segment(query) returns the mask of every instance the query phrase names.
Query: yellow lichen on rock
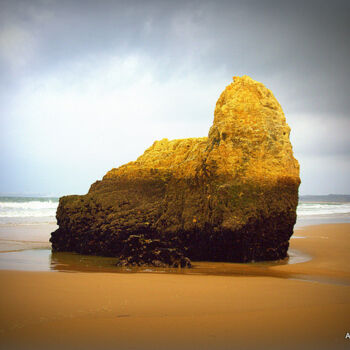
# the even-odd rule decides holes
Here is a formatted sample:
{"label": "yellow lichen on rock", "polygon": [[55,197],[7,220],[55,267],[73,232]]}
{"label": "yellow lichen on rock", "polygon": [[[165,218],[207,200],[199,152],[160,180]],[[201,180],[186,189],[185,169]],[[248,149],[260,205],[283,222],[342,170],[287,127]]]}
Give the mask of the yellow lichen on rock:
{"label": "yellow lichen on rock", "polygon": [[[159,141],[155,141],[152,146],[147,149],[137,160],[124,165],[118,168],[113,169],[105,175],[106,179],[120,176],[125,177],[148,177],[151,173],[152,177],[156,174],[170,173],[175,176],[180,176],[184,175],[189,176],[195,174],[195,169],[198,162],[198,157],[205,149],[207,138],[203,137],[204,138],[198,138],[178,139],[170,141],[166,138]],[[180,168],[185,164],[186,174],[183,173]]]}
{"label": "yellow lichen on rock", "polygon": [[142,177],[166,172],[177,178],[197,176],[205,168],[208,173],[239,178],[242,182],[254,179],[261,179],[265,181],[272,181],[280,177],[299,177],[299,164],[293,156],[292,147],[289,139],[290,129],[286,122],[282,108],[270,90],[263,85],[247,76],[234,77],[234,82],[227,86],[216,103],[213,125],[210,129],[208,137],[173,140],[164,139],[157,141],[136,160],[111,171],[106,174],[105,178],[120,177]]}
{"label": "yellow lichen on rock", "polygon": [[209,167],[214,163],[218,170],[225,175],[242,176],[246,179],[258,178],[271,179],[278,177],[299,177],[299,164],[293,156],[292,147],[289,139],[290,129],[286,122],[282,108],[270,90],[260,83],[247,76],[240,77],[234,77],[234,82],[227,86],[217,102],[214,114],[214,122],[209,132],[209,143],[213,146],[213,150],[209,153],[207,161]]}

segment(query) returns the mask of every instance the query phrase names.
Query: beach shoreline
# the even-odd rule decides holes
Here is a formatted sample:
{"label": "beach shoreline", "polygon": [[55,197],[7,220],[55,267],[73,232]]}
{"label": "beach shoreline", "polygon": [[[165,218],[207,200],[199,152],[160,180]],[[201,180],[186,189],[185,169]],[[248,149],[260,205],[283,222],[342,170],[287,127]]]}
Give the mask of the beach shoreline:
{"label": "beach shoreline", "polygon": [[[350,224],[345,223],[302,227],[297,230],[291,240],[291,249],[310,255],[311,259],[299,263],[270,265],[265,268],[270,275],[241,274],[237,275],[149,273],[67,272],[0,271],[1,286],[0,349],[43,349],[49,347],[53,349],[165,349],[230,349],[234,348],[257,349],[301,348],[306,349],[343,349],[350,344],[345,335],[350,325],[350,258],[348,253],[350,246]],[[245,268],[247,264],[233,264]]]}

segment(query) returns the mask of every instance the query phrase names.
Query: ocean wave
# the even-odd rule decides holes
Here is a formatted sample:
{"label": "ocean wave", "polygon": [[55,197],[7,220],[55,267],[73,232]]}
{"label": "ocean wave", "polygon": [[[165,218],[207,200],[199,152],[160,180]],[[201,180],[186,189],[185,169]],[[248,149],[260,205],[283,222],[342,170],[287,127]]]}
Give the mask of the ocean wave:
{"label": "ocean wave", "polygon": [[0,217],[9,217],[7,218],[14,217],[55,217],[56,213],[56,209],[50,209],[46,210],[30,210],[26,211],[22,210],[15,211],[13,210],[0,210]]}
{"label": "ocean wave", "polygon": [[302,203],[304,202],[298,204],[297,211],[297,216],[309,216],[328,215],[332,216],[333,215],[346,215],[346,214],[350,215],[350,203]]}
{"label": "ocean wave", "polygon": [[0,200],[0,210],[4,209],[5,210],[13,209],[28,210],[53,209],[57,209],[58,203],[57,201],[53,201],[49,200],[50,201],[38,201],[18,202],[1,202]]}
{"label": "ocean wave", "polygon": [[15,197],[13,198],[7,197],[0,199],[0,218],[19,218],[42,217],[55,217],[58,204],[58,200],[54,199],[38,198],[34,198],[30,199],[21,197]]}
{"label": "ocean wave", "polygon": [[26,226],[31,225],[52,224],[56,224],[56,219],[53,215],[48,217],[0,217],[0,228],[3,226],[13,226],[11,225],[17,226],[22,225]]}

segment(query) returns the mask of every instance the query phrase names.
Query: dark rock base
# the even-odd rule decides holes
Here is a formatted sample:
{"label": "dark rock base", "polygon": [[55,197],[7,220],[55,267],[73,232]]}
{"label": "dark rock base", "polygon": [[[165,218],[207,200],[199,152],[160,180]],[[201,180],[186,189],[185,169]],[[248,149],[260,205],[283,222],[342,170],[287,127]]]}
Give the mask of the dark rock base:
{"label": "dark rock base", "polygon": [[124,233],[103,232],[99,235],[91,234],[87,231],[70,233],[60,228],[51,234],[52,251],[72,251],[83,254],[106,256],[113,256],[118,258],[117,266],[128,266],[191,267],[191,261],[249,262],[254,261],[264,261],[285,259],[289,245],[289,239],[293,232],[296,216],[280,214],[258,221],[250,222],[239,230],[235,231],[230,230],[217,232],[209,227],[204,230],[182,231],[170,235],[144,230],[137,234],[128,235]]}
{"label": "dark rock base", "polygon": [[143,266],[166,267],[172,267],[191,268],[191,261],[186,257],[183,254],[178,248],[170,248],[166,242],[161,241],[158,239],[148,239],[141,235],[131,235],[125,242],[117,266]]}

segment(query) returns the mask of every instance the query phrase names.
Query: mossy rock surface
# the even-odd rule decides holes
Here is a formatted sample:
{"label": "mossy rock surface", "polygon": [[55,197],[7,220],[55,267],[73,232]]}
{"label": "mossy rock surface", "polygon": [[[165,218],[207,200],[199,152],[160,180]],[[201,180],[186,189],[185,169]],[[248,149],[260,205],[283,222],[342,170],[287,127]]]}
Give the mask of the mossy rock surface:
{"label": "mossy rock surface", "polygon": [[[72,251],[81,253],[116,257],[121,264],[148,264],[190,266],[188,259],[241,262],[282,259],[286,257],[290,238],[296,219],[296,208],[298,203],[299,165],[294,157],[289,139],[290,130],[281,107],[271,92],[264,85],[246,76],[237,78],[223,91],[216,105],[213,124],[209,131],[208,137],[177,140],[158,140],[136,160],[108,172],[101,181],[95,182],[86,195],[61,197],[57,211],[57,220],[59,227],[51,236],[53,251]],[[153,243],[141,245],[128,250],[133,238],[145,242],[159,242],[159,247],[155,248]]]}

